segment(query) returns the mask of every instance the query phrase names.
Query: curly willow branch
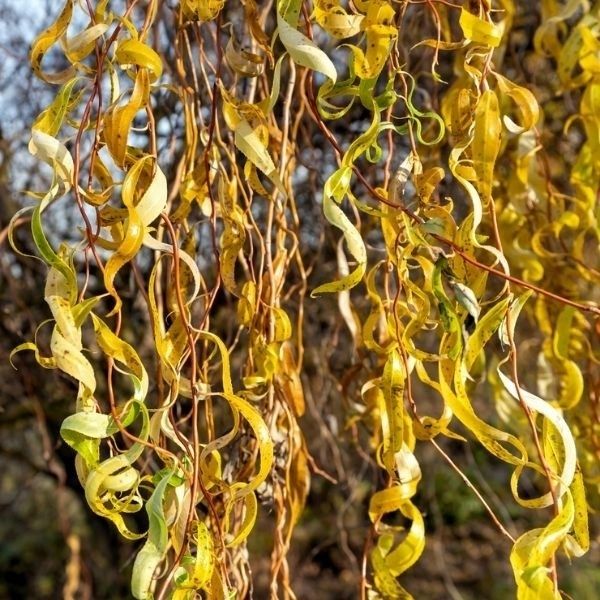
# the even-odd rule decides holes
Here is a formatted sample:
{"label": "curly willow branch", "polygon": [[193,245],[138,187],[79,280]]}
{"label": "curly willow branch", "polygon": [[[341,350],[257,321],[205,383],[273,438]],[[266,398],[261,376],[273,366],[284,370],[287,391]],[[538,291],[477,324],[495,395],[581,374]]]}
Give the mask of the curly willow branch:
{"label": "curly willow branch", "polygon": [[[131,588],[134,598],[244,598],[253,588],[247,543],[265,506],[273,512],[270,595],[295,598],[287,556],[310,490],[310,471],[337,480],[316,466],[303,416],[310,369],[317,369],[321,383],[333,375],[348,401],[342,418],[352,431],[362,423],[381,476],[369,500],[365,576],[360,578],[363,597],[411,598],[399,581],[425,551],[426,523],[419,506],[419,448],[430,443],[475,493],[512,546],[510,558],[519,599],[560,598],[556,554],[579,556],[588,549],[587,502],[597,505],[600,426],[598,415],[598,210],[600,132],[600,2],[477,2],[362,0],[275,0],[183,0],[179,3],[66,0],[55,21],[36,38],[31,50],[31,69],[57,92],[33,124],[29,151],[50,168],[51,185],[15,216],[6,234],[14,245],[14,230],[26,224],[48,271],[44,295],[53,319],[49,354],[34,340],[13,350],[33,350],[41,366],[62,371],[78,383],[77,398],[60,434],[76,453],[76,469],[91,511],[111,521],[124,538],[144,540],[133,565]],[[510,487],[516,503],[531,511],[549,508],[544,525],[512,537],[480,493],[443,448],[442,437],[466,440],[453,429],[460,423],[464,432],[511,469]],[[323,326],[346,339],[347,374],[337,375],[314,358],[324,347],[313,322],[319,307],[332,311],[327,295],[337,297],[337,309],[327,317],[343,327]],[[78,231],[62,232],[48,216],[50,209],[80,223]],[[484,381],[498,411],[479,410],[478,381]],[[536,34],[517,25],[528,11],[539,17]],[[526,473],[539,495],[523,497],[520,483]],[[67,67],[55,71],[51,58],[58,51]],[[530,49],[520,51],[524,31],[532,36]]]}

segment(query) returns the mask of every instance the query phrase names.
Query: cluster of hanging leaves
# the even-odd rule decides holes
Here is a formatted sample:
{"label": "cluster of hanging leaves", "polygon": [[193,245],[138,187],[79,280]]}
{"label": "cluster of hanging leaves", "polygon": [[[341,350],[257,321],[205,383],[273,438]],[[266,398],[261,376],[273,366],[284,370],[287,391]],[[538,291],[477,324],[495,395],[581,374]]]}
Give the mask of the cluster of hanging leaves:
{"label": "cluster of hanging leaves", "polygon": [[[40,324],[37,337],[13,351],[33,350],[41,367],[63,371],[78,383],[77,397],[60,433],[76,454],[76,470],[91,510],[111,521],[125,539],[144,540],[133,564],[131,587],[134,598],[242,598],[252,587],[246,544],[263,503],[274,511],[276,527],[272,557],[273,590],[292,598],[286,556],[309,489],[311,459],[299,421],[305,410],[301,370],[305,348],[320,341],[302,338],[305,310],[334,297],[356,359],[352,385],[339,384],[349,396],[346,424],[364,426],[384,484],[372,491],[367,513],[372,523],[364,591],[374,598],[408,598],[401,576],[421,557],[426,541],[424,518],[415,498],[422,475],[415,453],[417,443],[438,445],[439,438],[474,439],[511,469],[510,487],[516,504],[540,513],[543,525],[513,537],[488,508],[500,532],[512,540],[511,562],[519,599],[559,598],[555,555],[581,556],[589,547],[588,506],[598,506],[600,434],[598,192],[600,181],[600,2],[543,0],[536,6],[511,0],[312,0],[183,0],[179,2],[66,0],[54,22],[36,38],[31,50],[31,68],[57,92],[33,125],[29,151],[50,168],[51,184],[14,217],[13,230],[29,221],[38,256],[49,267],[44,294],[52,319]],[[142,358],[135,327],[127,327],[134,305],[152,331],[152,352]],[[80,227],[61,240],[55,234],[56,215],[77,215]],[[312,206],[325,216],[325,240],[337,239],[326,256]],[[472,398],[483,389],[496,412],[478,410]],[[147,530],[134,528],[133,513],[147,512]],[[218,323],[223,300],[236,307]]]}

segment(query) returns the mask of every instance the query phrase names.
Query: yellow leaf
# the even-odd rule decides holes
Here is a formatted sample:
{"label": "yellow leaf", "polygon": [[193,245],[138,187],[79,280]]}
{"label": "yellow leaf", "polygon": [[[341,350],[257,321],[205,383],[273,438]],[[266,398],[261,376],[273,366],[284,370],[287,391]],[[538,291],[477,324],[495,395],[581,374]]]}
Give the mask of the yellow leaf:
{"label": "yellow leaf", "polygon": [[335,83],[337,79],[337,73],[334,64],[324,52],[315,45],[312,41],[290,25],[278,12],[277,17],[277,22],[278,30],[281,41],[292,58],[299,65],[304,66],[323,74]]}
{"label": "yellow leaf", "polygon": [[235,135],[235,142],[238,149],[261,171],[270,179],[281,193],[285,196],[285,189],[280,179],[275,166],[267,148],[263,144],[255,131],[246,120],[242,119],[236,126],[234,131]]}
{"label": "yellow leaf", "polygon": [[66,0],[65,4],[60,14],[54,23],[37,37],[34,41],[31,48],[30,59],[33,69],[37,76],[49,83],[59,84],[67,81],[75,75],[75,70],[72,65],[57,73],[48,73],[42,70],[42,62],[44,57],[47,52],[65,33],[71,20],[73,11],[73,0]]}
{"label": "yellow leaf", "polygon": [[501,136],[502,130],[497,95],[491,90],[486,90],[478,102],[475,112],[475,130],[471,147],[473,167],[477,175],[477,187],[484,201],[490,201],[492,197],[492,191],[495,163],[500,150]]}
{"label": "yellow leaf", "polygon": [[137,74],[132,94],[128,103],[124,106],[115,106],[104,114],[104,137],[107,147],[118,166],[123,167],[127,156],[127,149],[128,135],[136,115],[140,110],[148,101],[150,85],[148,70],[144,69],[140,69]]}
{"label": "yellow leaf", "polygon": [[502,37],[502,28],[498,25],[482,19],[462,8],[459,22],[464,36],[468,39],[477,44],[488,46],[494,48],[500,45]]}
{"label": "yellow leaf", "polygon": [[146,44],[136,39],[128,39],[118,44],[115,54],[115,60],[122,66],[133,65],[147,69],[151,75],[150,81],[155,81],[161,77],[163,68],[160,56],[150,47]]}

